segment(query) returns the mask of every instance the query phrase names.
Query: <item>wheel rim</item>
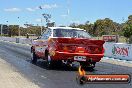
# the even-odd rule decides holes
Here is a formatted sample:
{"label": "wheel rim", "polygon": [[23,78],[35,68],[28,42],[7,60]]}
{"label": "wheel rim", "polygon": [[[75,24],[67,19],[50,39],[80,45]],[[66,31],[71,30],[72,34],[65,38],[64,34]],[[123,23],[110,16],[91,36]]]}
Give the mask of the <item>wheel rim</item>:
{"label": "wheel rim", "polygon": [[48,68],[51,64],[51,58],[48,54],[47,62]]}
{"label": "wheel rim", "polygon": [[48,62],[51,62],[51,58],[48,54]]}

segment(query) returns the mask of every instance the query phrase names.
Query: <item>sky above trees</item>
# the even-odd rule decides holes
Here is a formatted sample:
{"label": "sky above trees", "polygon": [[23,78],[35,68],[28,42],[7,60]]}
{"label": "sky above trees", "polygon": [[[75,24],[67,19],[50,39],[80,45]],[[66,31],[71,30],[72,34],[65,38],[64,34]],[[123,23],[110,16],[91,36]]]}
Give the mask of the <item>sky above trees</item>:
{"label": "sky above trees", "polygon": [[[126,21],[128,16],[132,14],[132,0],[0,0],[0,24],[15,24],[22,25],[26,23],[38,25],[37,24],[41,25],[40,24],[41,20],[39,19],[43,17],[42,16],[41,14],[46,13],[51,14],[52,18],[51,17],[51,21],[55,21],[57,25],[68,25],[72,23],[86,23],[84,22],[89,21],[92,23],[99,19],[109,18],[113,20],[115,22],[121,23],[124,21]],[[45,24],[45,22],[43,19],[43,24]],[[41,6],[42,9],[38,8]]]}

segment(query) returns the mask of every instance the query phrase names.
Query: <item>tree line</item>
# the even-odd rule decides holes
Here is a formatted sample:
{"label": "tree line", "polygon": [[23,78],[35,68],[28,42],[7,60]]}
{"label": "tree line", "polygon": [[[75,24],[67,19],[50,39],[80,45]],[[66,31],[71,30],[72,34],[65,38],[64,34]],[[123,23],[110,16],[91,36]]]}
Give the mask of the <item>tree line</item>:
{"label": "tree line", "polygon": [[5,29],[4,27],[3,34],[4,32],[6,36],[11,36],[9,37],[14,36],[18,36],[19,34],[19,30],[20,32],[20,36],[24,36],[28,34],[33,34],[37,36],[40,36],[41,35],[41,27],[42,29],[42,31],[46,30],[46,28],[49,27],[53,27],[55,24],[55,22],[49,22],[51,23],[47,23],[46,25],[47,27],[43,27],[45,26],[40,27],[42,26],[36,25],[38,26],[30,25],[26,24],[28,25],[24,25],[27,27],[21,27],[18,25],[8,25],[7,27],[7,24]]}
{"label": "tree line", "polygon": [[[91,23],[88,21],[83,24],[79,24],[73,23],[69,25],[70,27],[79,28],[85,29],[85,30],[93,36],[96,37],[101,37],[103,35],[117,35],[126,37],[128,40],[132,39],[132,15],[129,15],[128,18],[128,20],[122,23],[119,23],[115,22],[109,18],[99,19],[97,20],[93,23]],[[39,26],[27,26],[26,28],[20,27],[18,26],[20,25],[9,25],[7,29],[8,29],[8,36],[17,36],[19,35],[18,31],[19,32],[20,29],[20,35],[23,36],[24,36],[28,33],[29,34],[35,34],[36,36],[40,36],[41,34],[41,27]],[[55,21],[54,23],[48,23],[47,26],[53,26],[55,25]],[[44,30],[47,28],[43,26],[42,30],[43,29]]]}
{"label": "tree line", "polygon": [[93,36],[97,37],[101,37],[103,35],[117,35],[126,37],[128,40],[132,41],[132,15],[129,15],[128,18],[128,20],[122,23],[119,23],[115,22],[109,18],[99,19],[95,21],[97,22],[91,23],[88,21],[83,24],[78,24],[74,23],[70,24],[70,26],[76,28],[80,28],[84,29]]}

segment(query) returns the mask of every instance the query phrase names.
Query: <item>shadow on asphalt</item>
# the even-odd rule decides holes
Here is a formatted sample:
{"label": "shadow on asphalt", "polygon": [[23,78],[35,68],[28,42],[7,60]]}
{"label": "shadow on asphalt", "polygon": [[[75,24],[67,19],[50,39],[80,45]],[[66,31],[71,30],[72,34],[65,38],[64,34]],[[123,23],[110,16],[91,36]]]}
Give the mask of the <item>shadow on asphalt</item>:
{"label": "shadow on asphalt", "polygon": [[[36,64],[33,65],[35,65],[44,69],[49,70],[63,71],[78,71],[78,67],[74,67],[68,66],[65,64],[60,65],[62,66],[54,66],[52,69],[48,69],[46,65],[46,62],[42,60],[38,60]],[[97,70],[94,69],[85,69],[86,71],[93,72]],[[26,60],[26,61],[31,63],[32,65],[33,63],[30,61],[32,60]]]}

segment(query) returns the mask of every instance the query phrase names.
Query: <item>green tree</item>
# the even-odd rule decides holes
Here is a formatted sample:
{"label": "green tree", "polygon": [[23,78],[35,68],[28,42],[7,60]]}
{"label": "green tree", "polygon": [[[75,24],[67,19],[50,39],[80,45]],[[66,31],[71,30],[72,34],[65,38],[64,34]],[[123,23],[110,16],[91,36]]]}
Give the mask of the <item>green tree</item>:
{"label": "green tree", "polygon": [[129,42],[131,42],[132,40],[131,41],[132,33],[132,15],[129,15],[128,18],[128,20],[124,23],[123,28],[123,33],[126,38],[127,38],[127,43],[129,39]]}
{"label": "green tree", "polygon": [[19,25],[9,25],[9,36],[18,36]]}
{"label": "green tree", "polygon": [[[76,25],[76,23],[73,23],[69,26],[76,28],[80,28],[84,29],[92,35],[96,37],[96,36],[109,35],[119,35],[123,36],[124,35],[123,32],[124,23],[120,24],[116,22],[115,22],[109,18],[104,18],[106,19],[99,19],[94,22],[95,23],[91,23],[88,21],[86,21],[85,24],[80,24]],[[132,23],[132,16],[129,16],[129,18],[128,23]]]}
{"label": "green tree", "polygon": [[124,37],[126,37],[128,42],[129,39],[132,35],[132,24],[128,24],[130,25],[126,24],[123,31]]}
{"label": "green tree", "polygon": [[132,24],[130,25],[126,25],[126,27],[124,29],[124,35],[126,38],[130,38],[130,37],[132,34]]}

